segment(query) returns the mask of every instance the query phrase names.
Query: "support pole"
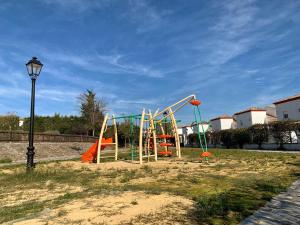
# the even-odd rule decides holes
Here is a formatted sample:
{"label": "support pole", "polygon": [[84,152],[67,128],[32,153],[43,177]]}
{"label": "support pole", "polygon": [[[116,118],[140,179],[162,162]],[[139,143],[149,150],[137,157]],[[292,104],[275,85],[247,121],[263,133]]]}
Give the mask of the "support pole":
{"label": "support pole", "polygon": [[140,121],[140,126],[139,141],[139,158],[140,164],[143,164],[143,129],[144,123],[145,113],[145,109],[143,109]]}
{"label": "support pole", "polygon": [[[153,147],[154,151],[155,161],[157,161],[157,152],[156,137],[156,132],[154,122],[151,111],[149,109],[149,116],[150,126],[150,130],[152,134],[153,142]],[[151,139],[151,136],[150,137]]]}
{"label": "support pole", "polygon": [[112,119],[114,128],[114,132],[115,140],[114,139],[115,147],[115,159],[117,162],[118,158],[118,138],[117,129],[116,120],[114,116],[115,115],[112,115]]}
{"label": "support pole", "polygon": [[108,118],[108,114],[106,114],[103,121],[100,133],[98,142],[97,157],[97,164],[101,163],[100,162],[101,147],[102,141],[103,136],[104,132],[107,122]]}
{"label": "support pole", "polygon": [[181,156],[181,152],[180,143],[178,131],[177,126],[176,120],[173,112],[171,108],[169,108],[168,111],[169,111],[169,115],[171,119],[172,125],[174,131],[175,141],[176,150],[176,154],[180,160]]}

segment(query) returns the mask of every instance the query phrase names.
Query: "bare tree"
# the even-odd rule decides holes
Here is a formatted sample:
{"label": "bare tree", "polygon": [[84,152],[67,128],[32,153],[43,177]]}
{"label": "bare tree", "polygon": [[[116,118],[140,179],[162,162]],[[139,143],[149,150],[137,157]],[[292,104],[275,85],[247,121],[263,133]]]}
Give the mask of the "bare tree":
{"label": "bare tree", "polygon": [[106,103],[103,99],[99,99],[96,97],[96,93],[91,90],[87,90],[87,92],[85,93],[80,94],[79,98],[81,115],[84,119],[88,135],[91,131],[93,136],[95,136],[95,132],[97,128],[99,128],[101,123],[103,120],[104,114],[106,110]]}

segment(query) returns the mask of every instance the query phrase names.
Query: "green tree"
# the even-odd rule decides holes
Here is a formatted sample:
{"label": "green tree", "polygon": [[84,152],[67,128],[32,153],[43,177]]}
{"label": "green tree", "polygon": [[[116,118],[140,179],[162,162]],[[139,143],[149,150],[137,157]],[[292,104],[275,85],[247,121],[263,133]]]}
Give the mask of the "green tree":
{"label": "green tree", "polygon": [[84,118],[86,127],[89,134],[91,132],[94,137],[96,129],[99,129],[100,123],[103,121],[104,113],[106,110],[106,104],[104,100],[103,99],[99,99],[96,97],[96,93],[95,93],[91,90],[87,90],[87,92],[85,93],[80,94],[79,98],[80,106],[80,110],[82,118]]}
{"label": "green tree", "polygon": [[252,137],[252,142],[256,144],[258,144],[258,149],[262,149],[262,143],[268,140],[268,125],[266,124],[256,124],[248,128],[250,133]]}
{"label": "green tree", "polygon": [[300,126],[299,122],[293,121],[277,121],[270,124],[270,129],[272,134],[275,139],[277,144],[279,144],[279,149],[284,149],[283,143],[292,143],[292,137],[291,135],[293,131],[295,131],[299,130]]}
{"label": "green tree", "polygon": [[238,144],[239,148],[243,148],[243,145],[247,143],[250,143],[251,137],[250,139],[250,134],[248,130],[249,129],[243,128],[239,128],[241,129],[234,129],[233,132],[233,136],[234,142]]}
{"label": "green tree", "polygon": [[234,139],[233,136],[233,131],[232,129],[228,129],[226,130],[222,130],[219,132],[220,138],[220,140],[226,147],[228,149],[234,145],[235,145]]}
{"label": "green tree", "polygon": [[8,113],[7,115],[1,116],[0,117],[0,130],[15,130],[19,129],[19,118],[16,114],[12,113]]}

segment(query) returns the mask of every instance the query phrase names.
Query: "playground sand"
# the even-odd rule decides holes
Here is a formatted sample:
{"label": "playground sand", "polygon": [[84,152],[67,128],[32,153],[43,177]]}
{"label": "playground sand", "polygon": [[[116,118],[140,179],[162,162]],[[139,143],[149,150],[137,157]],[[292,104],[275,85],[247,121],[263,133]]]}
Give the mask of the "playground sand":
{"label": "playground sand", "polygon": [[[154,195],[146,194],[142,192],[125,192],[120,194],[108,195],[100,195],[96,197],[73,201],[51,210],[50,209],[43,212],[35,218],[19,221],[15,221],[13,224],[63,224],[170,224],[170,220],[174,224],[189,224],[188,212],[193,206],[193,202],[183,197],[166,194]],[[178,222],[175,221],[177,217]]]}
{"label": "playground sand", "polygon": [[67,192],[70,193],[74,193],[81,192],[83,191],[81,187],[78,187],[66,185],[62,185],[56,184],[55,187],[48,189],[50,184],[45,187],[28,189],[29,190],[14,190],[13,192],[7,193],[0,193],[1,205],[3,207],[5,207],[17,205],[30,201],[38,201],[43,202],[41,201],[51,200],[63,195]]}

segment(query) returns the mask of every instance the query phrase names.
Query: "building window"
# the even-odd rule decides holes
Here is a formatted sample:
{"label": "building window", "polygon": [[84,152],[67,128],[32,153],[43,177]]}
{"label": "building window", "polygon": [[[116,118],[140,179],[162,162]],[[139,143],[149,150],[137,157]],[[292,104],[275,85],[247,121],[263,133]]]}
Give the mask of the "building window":
{"label": "building window", "polygon": [[240,126],[243,126],[243,122],[241,120],[240,122]]}
{"label": "building window", "polygon": [[299,107],[298,112],[300,112],[300,108]]}
{"label": "building window", "polygon": [[283,119],[288,119],[288,112],[284,111],[283,114]]}

